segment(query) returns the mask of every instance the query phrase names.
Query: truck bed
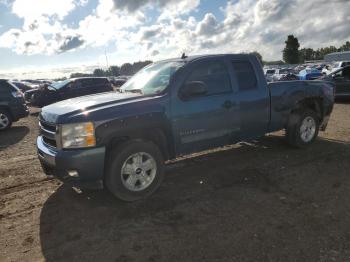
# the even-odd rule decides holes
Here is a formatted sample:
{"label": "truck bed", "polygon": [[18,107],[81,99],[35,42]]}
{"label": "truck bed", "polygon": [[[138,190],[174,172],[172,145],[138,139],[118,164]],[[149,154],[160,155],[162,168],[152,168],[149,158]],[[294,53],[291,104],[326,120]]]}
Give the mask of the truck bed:
{"label": "truck bed", "polygon": [[269,132],[277,131],[284,128],[288,122],[288,118],[292,109],[298,101],[302,100],[306,98],[319,98],[322,103],[327,103],[330,107],[333,101],[326,101],[324,98],[324,87],[332,88],[331,84],[327,82],[321,81],[300,81],[284,81],[278,82],[268,83],[268,87],[270,94],[270,121]]}

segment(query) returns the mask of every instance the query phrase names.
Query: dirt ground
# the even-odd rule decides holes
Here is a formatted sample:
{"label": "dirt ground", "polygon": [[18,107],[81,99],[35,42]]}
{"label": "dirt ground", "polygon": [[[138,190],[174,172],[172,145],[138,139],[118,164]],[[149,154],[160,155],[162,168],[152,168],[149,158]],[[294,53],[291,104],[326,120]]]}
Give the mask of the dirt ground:
{"label": "dirt ground", "polygon": [[0,134],[0,261],[222,261],[321,261],[350,261],[350,102],[336,103],[328,128],[312,146],[303,150],[291,149],[285,144],[281,133],[269,135],[259,141],[232,146],[221,151],[188,159],[168,165],[166,169],[166,177],[160,189],[149,199],[133,203],[126,203],[116,200],[107,191],[87,192],[77,192],[53,178],[48,178],[43,174],[36,156],[35,141],[38,131],[37,117],[33,115],[14,124],[12,129]]}

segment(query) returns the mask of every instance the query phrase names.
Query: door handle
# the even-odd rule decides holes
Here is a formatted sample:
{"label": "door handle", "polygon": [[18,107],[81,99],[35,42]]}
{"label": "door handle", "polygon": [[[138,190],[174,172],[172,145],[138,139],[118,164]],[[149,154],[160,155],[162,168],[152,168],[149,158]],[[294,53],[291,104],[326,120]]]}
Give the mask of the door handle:
{"label": "door handle", "polygon": [[222,105],[224,108],[229,109],[234,106],[234,103],[228,100],[226,100]]}

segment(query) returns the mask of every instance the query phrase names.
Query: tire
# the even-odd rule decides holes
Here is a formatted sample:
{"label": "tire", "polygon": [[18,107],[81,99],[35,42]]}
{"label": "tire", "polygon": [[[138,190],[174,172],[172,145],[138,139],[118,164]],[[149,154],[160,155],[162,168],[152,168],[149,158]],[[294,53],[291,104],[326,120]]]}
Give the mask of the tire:
{"label": "tire", "polygon": [[13,122],[11,114],[6,110],[4,109],[0,109],[0,131],[3,131],[10,128]]}
{"label": "tire", "polygon": [[288,125],[286,131],[286,135],[287,141],[291,146],[299,148],[303,148],[313,143],[316,138],[317,138],[319,129],[319,119],[314,111],[308,109],[304,109],[293,113],[290,117]]}
{"label": "tire", "polygon": [[125,201],[134,201],[146,198],[158,189],[163,179],[164,175],[164,159],[162,154],[158,147],[154,143],[150,142],[136,140],[132,140],[124,143],[117,147],[110,153],[109,158],[107,171],[105,179],[105,185],[112,194],[118,198]]}

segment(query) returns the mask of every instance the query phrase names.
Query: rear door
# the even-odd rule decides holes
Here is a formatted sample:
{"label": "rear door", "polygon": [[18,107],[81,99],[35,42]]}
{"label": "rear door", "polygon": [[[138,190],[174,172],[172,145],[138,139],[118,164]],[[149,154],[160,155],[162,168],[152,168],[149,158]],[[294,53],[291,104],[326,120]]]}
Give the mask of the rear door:
{"label": "rear door", "polygon": [[[206,58],[199,61],[195,61],[186,67],[186,72],[183,72],[183,78],[181,79],[171,95],[172,128],[175,139],[176,150],[177,154],[186,154],[220,146],[232,143],[236,134],[239,130],[239,123],[238,121],[239,111],[234,98],[229,69],[229,62],[224,59],[216,58]],[[184,99],[181,96],[181,89],[188,83],[197,81],[203,82],[207,88],[206,94]]]}
{"label": "rear door", "polygon": [[70,97],[78,97],[88,95],[90,94],[91,87],[93,82],[93,79],[85,78],[87,79],[78,79],[73,82],[71,87],[70,90]]}
{"label": "rear door", "polygon": [[240,139],[248,139],[257,138],[264,135],[267,132],[268,128],[270,112],[270,97],[266,81],[263,76],[263,73],[257,60],[251,57],[240,59],[231,59],[230,64],[234,73],[232,80],[235,86],[234,98],[239,105],[239,113]]}

